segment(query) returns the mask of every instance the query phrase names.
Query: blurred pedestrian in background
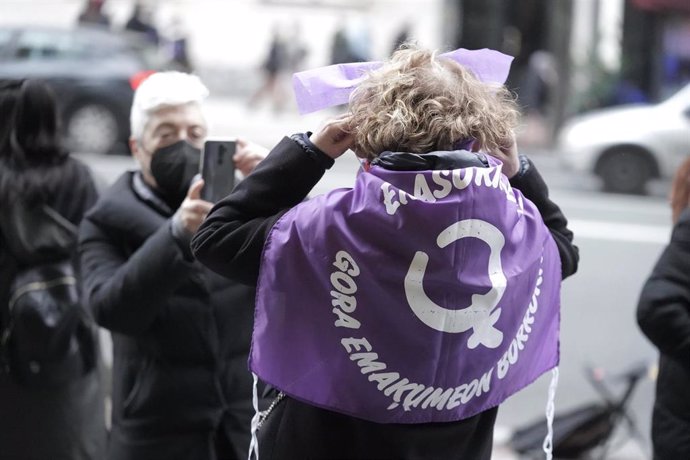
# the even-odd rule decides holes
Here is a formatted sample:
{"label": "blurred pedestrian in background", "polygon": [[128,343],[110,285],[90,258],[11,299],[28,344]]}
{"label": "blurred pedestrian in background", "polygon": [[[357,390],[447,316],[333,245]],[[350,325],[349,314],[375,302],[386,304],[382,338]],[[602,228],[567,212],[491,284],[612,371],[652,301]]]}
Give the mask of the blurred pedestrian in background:
{"label": "blurred pedestrian in background", "polygon": [[659,366],[652,420],[652,435],[654,460],[672,460],[690,457],[690,206],[690,157],[683,162],[676,173],[672,184],[671,197],[672,218],[674,225],[670,241],[658,261],[642,290],[637,309],[637,320],[642,331],[659,350]]}
{"label": "blurred pedestrian in background", "polygon": [[520,86],[520,102],[526,115],[535,115],[540,117],[544,117],[552,102],[551,100],[558,82],[558,73],[556,65],[556,61],[552,54],[543,50],[537,50],[530,55],[527,67]]}
{"label": "blurred pedestrian in background", "polygon": [[[257,375],[282,391],[259,421],[259,454],[262,459],[332,458],[461,459],[488,460],[491,456],[494,426],[500,401],[557,363],[558,292],[561,280],[577,271],[578,253],[562,212],[549,198],[547,187],[532,162],[518,155],[512,132],[518,113],[506,89],[478,81],[464,66],[427,50],[405,49],[368,75],[350,97],[349,114],[332,121],[315,134],[296,134],[281,141],[251,175],[213,209],[193,239],[192,248],[199,260],[219,273],[241,282],[258,283],[256,320],[250,365]],[[320,177],[351,147],[364,166],[353,189],[342,189],[303,202]],[[528,312],[538,305],[541,320],[530,323],[530,341],[502,384],[491,378],[493,368],[480,377],[485,383],[470,380],[499,361]],[[329,96],[321,84],[338,69],[329,66],[319,82],[318,69],[309,72],[309,88],[318,90],[319,99]],[[487,238],[472,249],[459,243],[440,251],[423,241],[437,241],[440,248],[462,237]],[[428,298],[422,283],[429,253],[436,257],[427,281]],[[334,78],[333,91],[341,94],[348,76],[343,73]],[[482,177],[493,177],[494,193],[483,187]],[[477,387],[488,391],[487,399],[477,398]],[[504,294],[507,307],[494,309]],[[478,148],[496,158],[468,150]],[[471,300],[468,309],[454,309]]]}
{"label": "blurred pedestrian in background", "polygon": [[345,32],[351,56],[351,62],[363,62],[371,59],[371,34],[368,25],[363,17],[354,17],[347,21]]}
{"label": "blurred pedestrian in background", "polygon": [[[69,245],[74,251],[42,246],[39,241],[30,241],[40,246],[41,253],[28,252],[20,240],[10,236],[21,232],[20,227],[28,224],[11,217],[19,215],[16,211],[41,213],[42,207],[47,206],[75,226],[79,224],[86,211],[98,199],[89,168],[60,148],[56,103],[53,95],[46,85],[37,81],[1,81],[0,87],[0,236],[0,328],[3,341],[0,347],[10,361],[18,358],[12,349],[16,342],[6,340],[11,326],[15,330],[22,325],[10,322],[10,284],[19,271],[61,260],[76,260],[76,235]],[[52,369],[63,377],[59,383],[34,382],[30,385],[12,373],[13,365],[0,370],[0,455],[3,459],[32,460],[100,460],[104,458],[106,433],[104,409],[104,397],[95,360],[98,352],[95,348],[95,330],[82,321],[63,331],[70,335],[79,327],[86,327],[85,334],[66,346],[77,348],[76,363],[83,363],[76,369]],[[56,347],[62,338],[36,336],[29,338],[39,344]],[[61,317],[74,312],[55,312],[48,320],[48,330],[61,324]],[[42,234],[39,228],[25,229],[35,238]],[[36,364],[32,370],[42,376],[43,369]],[[85,318],[77,311],[75,317]]]}
{"label": "blurred pedestrian in background", "polygon": [[169,31],[166,35],[167,42],[167,46],[173,68],[180,71],[190,73],[193,69],[193,65],[189,53],[189,43],[188,34],[185,28],[182,20],[179,16],[175,16],[172,20]]}
{"label": "blurred pedestrian in background", "polygon": [[303,70],[306,61],[309,54],[309,48],[303,37],[301,25],[298,21],[295,21],[292,26],[291,34],[287,40],[286,47],[287,45],[289,63],[288,68],[288,74]]}
{"label": "blurred pedestrian in background", "polygon": [[274,112],[278,112],[282,111],[285,105],[287,96],[283,80],[285,73],[291,66],[290,51],[278,25],[274,25],[268,51],[261,68],[264,76],[263,82],[259,88],[253,93],[248,102],[249,108],[254,108],[259,104],[261,100],[267,97],[272,105]]}
{"label": "blurred pedestrian in background", "polygon": [[340,23],[334,32],[331,44],[331,51],[330,64],[336,64],[353,62],[347,38],[344,27]]}
{"label": "blurred pedestrian in background", "polygon": [[690,205],[690,157],[681,163],[681,164],[677,170],[672,183],[670,195],[670,202],[672,213],[672,221],[675,225],[680,218],[681,213]]}
{"label": "blurred pedestrian in background", "polygon": [[333,36],[331,47],[331,64],[362,62],[367,61],[370,56],[370,35],[365,23],[359,18],[348,18],[344,25],[339,24]]}
{"label": "blurred pedestrian in background", "polygon": [[78,17],[78,23],[81,25],[87,25],[102,26],[108,28],[110,27],[110,19],[103,11],[105,0],[86,0],[86,2],[83,10]]}
{"label": "blurred pedestrian in background", "polygon": [[159,35],[157,29],[152,23],[152,16],[151,11],[140,2],[135,2],[132,13],[125,26],[125,30],[141,34],[145,37],[147,41],[156,46],[159,44]]}
{"label": "blurred pedestrian in background", "polygon": [[[195,261],[189,247],[190,238],[213,205],[199,198],[204,181],[191,182],[199,170],[200,154],[209,130],[201,105],[208,92],[198,77],[178,72],[163,72],[147,77],[136,90],[131,112],[131,151],[140,169],[125,173],[108,189],[87,216],[80,229],[80,254],[84,275],[84,291],[97,322],[112,332],[114,347],[112,398],[112,425],[107,458],[111,460],[219,460],[245,458],[250,440],[250,421],[253,415],[251,377],[246,365],[252,328],[254,288],[223,279]],[[260,148],[239,140],[235,158],[237,169],[247,175],[263,157]]]}
{"label": "blurred pedestrian in background", "polygon": [[398,50],[402,45],[406,43],[412,39],[411,32],[412,28],[410,22],[405,22],[401,27],[397,34],[394,37],[391,49],[391,54]]}

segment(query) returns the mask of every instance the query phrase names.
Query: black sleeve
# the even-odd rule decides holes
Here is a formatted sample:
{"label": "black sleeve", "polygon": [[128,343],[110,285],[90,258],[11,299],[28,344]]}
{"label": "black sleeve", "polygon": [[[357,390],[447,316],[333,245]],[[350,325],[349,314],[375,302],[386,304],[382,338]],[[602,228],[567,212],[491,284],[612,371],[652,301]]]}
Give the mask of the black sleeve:
{"label": "black sleeve", "polygon": [[675,359],[690,370],[690,209],[686,209],[674,228],[670,242],[663,252],[641,292],[637,308],[637,321],[642,331],[661,352]]}
{"label": "black sleeve", "polygon": [[549,197],[548,187],[534,164],[524,156],[522,161],[528,161],[528,167],[510,180],[511,185],[521,191],[523,195],[535,204],[543,218],[544,222],[549,229],[557,245],[561,260],[562,276],[563,280],[577,271],[579,260],[579,248],[573,244],[573,233],[568,227],[568,222],[561,210]]}
{"label": "black sleeve", "polygon": [[211,269],[220,274],[246,284],[255,284],[258,277],[261,255],[266,238],[276,221],[288,210],[301,202],[318,182],[325,172],[327,166],[304,150],[298,141],[286,137],[281,141],[247,178],[238,184],[231,194],[216,204],[193,238],[191,244],[192,250],[196,258]]}
{"label": "black sleeve", "polygon": [[90,308],[97,323],[103,327],[112,331],[128,335],[139,335],[147,331],[176,288],[192,271],[192,262],[186,260],[183,253],[174,241],[169,224],[164,225],[144,242],[129,258],[112,238],[94,222],[87,217],[82,223],[80,230],[81,241],[79,247],[83,290],[86,305]]}
{"label": "black sleeve", "polygon": [[64,183],[55,198],[61,212],[69,220],[73,223],[78,226],[86,213],[96,202],[98,198],[98,194],[91,170],[89,167],[77,159],[70,157],[65,166],[66,173]]}
{"label": "black sleeve", "polygon": [[98,200],[98,194],[91,171],[88,167],[85,167],[83,176],[82,177],[83,182],[80,200],[81,214],[78,218],[80,223],[86,213]]}
{"label": "black sleeve", "polygon": [[[79,175],[74,181],[80,186],[75,188],[77,193],[72,195],[73,199],[69,206],[71,207],[71,213],[68,218],[78,227],[91,207],[98,201],[98,193],[90,169],[82,163],[78,162],[79,167]],[[79,288],[83,291],[83,276],[81,266],[81,260],[76,247],[72,259],[79,281]]]}

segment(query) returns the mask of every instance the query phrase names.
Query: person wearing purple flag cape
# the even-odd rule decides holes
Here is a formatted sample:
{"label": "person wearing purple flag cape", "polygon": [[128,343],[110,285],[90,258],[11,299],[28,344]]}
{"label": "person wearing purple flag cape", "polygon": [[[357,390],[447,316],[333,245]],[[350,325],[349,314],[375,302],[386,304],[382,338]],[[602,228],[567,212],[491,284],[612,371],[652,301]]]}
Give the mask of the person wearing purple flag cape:
{"label": "person wearing purple flag cape", "polygon": [[[270,409],[254,418],[255,453],[263,459],[327,458],[466,459],[488,460],[491,456],[494,425],[500,403],[557,365],[561,280],[577,271],[578,251],[565,219],[531,160],[518,154],[513,132],[518,116],[513,99],[501,83],[485,77],[492,64],[489,54],[455,53],[441,54],[411,47],[397,51],[386,63],[361,63],[365,73],[350,75],[353,83],[348,112],[317,131],[285,137],[256,169],[211,211],[192,240],[192,249],[198,260],[220,274],[257,287],[254,330],[249,365],[254,374],[279,392]],[[300,107],[323,107],[339,103],[347,82],[329,86],[334,69],[294,77]],[[353,188],[338,190],[304,201],[310,191],[332,164],[351,148],[364,164]]]}

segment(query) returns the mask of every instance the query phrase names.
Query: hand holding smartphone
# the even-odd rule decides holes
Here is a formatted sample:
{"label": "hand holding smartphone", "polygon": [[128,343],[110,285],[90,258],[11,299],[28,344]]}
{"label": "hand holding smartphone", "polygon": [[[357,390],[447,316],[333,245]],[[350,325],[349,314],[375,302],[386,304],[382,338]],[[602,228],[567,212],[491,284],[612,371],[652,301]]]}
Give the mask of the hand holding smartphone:
{"label": "hand holding smartphone", "polygon": [[204,181],[204,186],[201,193],[201,198],[212,203],[216,203],[231,192],[235,184],[235,166],[233,157],[236,151],[236,140],[232,139],[210,139],[205,142],[202,152],[200,171],[202,177]]}

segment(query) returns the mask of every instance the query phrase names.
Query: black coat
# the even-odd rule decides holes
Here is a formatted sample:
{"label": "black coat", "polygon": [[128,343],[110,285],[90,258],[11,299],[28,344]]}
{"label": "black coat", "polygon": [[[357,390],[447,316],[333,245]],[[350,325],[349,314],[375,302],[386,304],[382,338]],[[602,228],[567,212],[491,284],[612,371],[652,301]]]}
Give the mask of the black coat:
{"label": "black coat", "polygon": [[[94,369],[84,376],[58,388],[38,389],[27,388],[16,383],[10,376],[0,372],[0,458],[18,460],[36,460],[49,459],[62,460],[101,460],[104,456],[106,435],[104,409],[104,397],[98,371]],[[69,158],[58,167],[60,172],[55,176],[60,178],[57,189],[48,198],[46,203],[77,226],[87,210],[97,200],[97,193],[89,169],[76,159]],[[9,285],[18,266],[0,232],[0,305],[7,305]],[[6,308],[2,308],[2,325],[7,323]]]}
{"label": "black coat", "polygon": [[644,286],[640,296],[637,312],[638,322],[643,332],[660,351],[659,370],[656,388],[656,397],[653,410],[652,433],[655,460],[670,460],[690,458],[690,207],[680,214],[678,221],[674,227],[670,242],[660,257],[651,275]]}
{"label": "black coat", "polygon": [[[80,229],[80,250],[86,296],[97,322],[112,332],[114,345],[112,404],[112,428],[109,450],[109,459],[145,460],[166,459],[204,460],[215,459],[218,443],[231,444],[231,458],[245,458],[249,443],[250,421],[254,413],[251,401],[253,381],[246,365],[252,328],[254,288],[229,281],[213,273],[194,261],[188,248],[173,237],[170,224],[172,212],[131,171],[118,179],[88,214]],[[134,182],[140,184],[135,192]]]}
{"label": "black coat", "polygon": [[[498,409],[493,408],[468,419],[456,422],[408,425],[398,424],[377,424],[315,407],[286,397],[277,404],[259,431],[261,459],[335,458],[342,459],[384,458],[407,459],[490,459],[494,425]],[[256,283],[264,243],[274,223],[289,209],[303,200],[333,162],[318,152],[304,150],[295,141],[285,138],[255,170],[252,174],[236,187],[232,194],[216,205],[192,241],[192,249],[199,260],[218,272],[235,279]],[[572,234],[567,228],[567,222],[557,206],[549,200],[546,186],[533,165],[525,175],[512,181],[512,185],[518,188],[538,206],[557,243],[561,257],[564,277],[576,272],[578,258],[577,248],[572,245]]]}

